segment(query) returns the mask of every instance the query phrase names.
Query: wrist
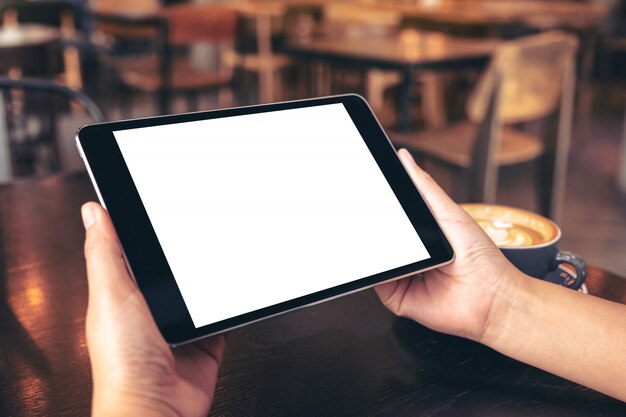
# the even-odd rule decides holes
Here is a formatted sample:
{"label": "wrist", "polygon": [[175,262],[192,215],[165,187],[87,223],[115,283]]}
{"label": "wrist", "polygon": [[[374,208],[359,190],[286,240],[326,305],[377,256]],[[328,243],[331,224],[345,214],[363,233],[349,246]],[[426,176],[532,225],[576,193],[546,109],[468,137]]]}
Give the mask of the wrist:
{"label": "wrist", "polygon": [[508,331],[515,305],[519,303],[519,298],[524,286],[530,278],[513,266],[512,265],[504,271],[500,280],[500,284],[493,295],[493,299],[483,332],[477,339],[478,342],[497,350],[497,346],[506,335]]}

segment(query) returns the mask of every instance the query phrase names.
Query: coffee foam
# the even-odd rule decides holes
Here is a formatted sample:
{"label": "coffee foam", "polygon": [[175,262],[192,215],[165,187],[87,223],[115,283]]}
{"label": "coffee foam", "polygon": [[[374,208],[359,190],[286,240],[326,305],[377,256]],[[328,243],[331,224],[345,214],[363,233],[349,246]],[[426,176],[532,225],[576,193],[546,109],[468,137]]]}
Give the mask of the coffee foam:
{"label": "coffee foam", "polygon": [[498,247],[526,247],[540,245],[550,242],[557,238],[560,233],[558,227],[551,221],[539,215],[523,210],[511,207],[486,204],[463,204],[462,206],[479,224],[496,244]]}

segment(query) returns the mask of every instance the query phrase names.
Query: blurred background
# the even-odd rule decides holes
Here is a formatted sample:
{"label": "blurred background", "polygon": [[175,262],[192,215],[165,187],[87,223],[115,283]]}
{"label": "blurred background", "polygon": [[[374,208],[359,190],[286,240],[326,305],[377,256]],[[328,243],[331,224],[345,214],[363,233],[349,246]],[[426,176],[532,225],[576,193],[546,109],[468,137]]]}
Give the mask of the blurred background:
{"label": "blurred background", "polygon": [[40,0],[34,1],[0,0],[0,56],[0,184],[84,170],[73,141],[76,129],[86,123],[280,101],[343,93],[358,93],[366,98],[396,147],[406,147],[458,202],[483,201],[519,207],[544,214],[559,223],[564,231],[560,248],[578,253],[590,263],[626,275],[626,2],[621,0],[252,0],[215,1],[149,0]]}

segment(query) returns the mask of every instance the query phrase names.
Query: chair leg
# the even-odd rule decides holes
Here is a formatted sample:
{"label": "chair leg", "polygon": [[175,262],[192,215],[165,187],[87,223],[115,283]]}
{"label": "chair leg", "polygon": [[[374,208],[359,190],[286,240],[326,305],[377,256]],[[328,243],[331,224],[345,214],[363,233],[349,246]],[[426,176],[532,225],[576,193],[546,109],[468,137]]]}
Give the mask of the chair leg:
{"label": "chair leg", "polygon": [[49,166],[50,172],[56,172],[62,170],[59,148],[57,133],[58,129],[57,124],[57,120],[60,114],[58,103],[55,103],[55,97],[50,94],[46,101],[50,104],[49,122],[48,127],[50,130],[50,153]]}
{"label": "chair leg", "polygon": [[[559,125],[561,122],[561,117],[556,111],[544,120],[544,152],[537,161],[536,178],[536,184],[538,195],[538,201],[539,213],[553,220],[557,221],[554,204],[562,192],[562,188],[564,185],[564,179],[559,171],[566,168],[567,157],[569,152],[569,133],[565,140],[559,137],[562,133]],[[564,155],[559,155],[559,152],[564,153]]]}
{"label": "chair leg", "polygon": [[218,108],[226,108],[234,106],[234,95],[233,91],[231,87],[223,87],[218,89],[217,96],[217,102]]}
{"label": "chair leg", "polygon": [[495,167],[491,176],[488,176],[486,179],[485,192],[484,190],[483,201],[486,203],[494,204],[496,201],[498,174],[499,168]]}
{"label": "chair leg", "polygon": [[13,175],[12,161],[10,149],[10,144],[7,107],[5,101],[5,92],[0,90],[0,182],[9,181]]}
{"label": "chair leg", "polygon": [[547,153],[545,153],[534,162],[535,166],[535,180],[539,213],[549,218],[551,211],[553,182],[554,162],[554,155]]}
{"label": "chair leg", "polygon": [[447,194],[456,202],[464,202],[471,201],[470,195],[468,191],[468,179],[467,170],[453,166],[431,159],[426,158],[422,155],[418,153],[412,153],[417,164],[432,177]]}
{"label": "chair leg", "polygon": [[274,84],[273,101],[280,101],[284,100],[284,94],[283,89],[284,79],[283,81],[284,73],[283,75],[284,69],[280,68],[274,68],[273,72]]}
{"label": "chair leg", "polygon": [[294,93],[296,99],[312,97],[316,96],[316,89],[317,85],[316,74],[316,65],[315,61],[309,60],[305,60],[301,61],[295,61],[296,64],[293,70],[294,71],[295,89]]}
{"label": "chair leg", "polygon": [[323,62],[316,62],[314,65],[315,94],[321,96],[326,96],[331,94],[331,71],[329,65]]}
{"label": "chair leg", "polygon": [[386,89],[400,83],[400,77],[396,72],[386,71],[375,69],[371,69],[366,74],[366,88],[365,88],[367,100],[374,111],[378,112],[382,112],[385,106],[384,99],[384,94]]}
{"label": "chair leg", "polygon": [[199,103],[198,92],[194,90],[190,90],[185,93],[185,95],[187,103],[187,111],[195,111],[199,110]]}
{"label": "chair leg", "polygon": [[128,87],[124,85],[120,85],[119,104],[120,108],[120,112],[121,118],[132,118],[132,93]]}
{"label": "chair leg", "polygon": [[467,199],[472,202],[479,202],[491,204],[494,204],[496,201],[499,167],[489,167],[487,174],[481,175],[475,171],[475,168],[463,169],[462,172],[466,178],[467,183],[466,194]]}
{"label": "chair leg", "polygon": [[460,168],[453,168],[449,167],[451,174],[452,192],[450,196],[455,202],[459,203],[472,202],[477,202],[473,198],[470,192],[470,186],[468,182],[468,174],[466,169]]}
{"label": "chair leg", "polygon": [[438,74],[430,72],[424,72],[420,77],[423,83],[423,94],[424,108],[423,112],[425,121],[428,128],[441,128],[447,124],[447,119],[444,100],[444,88],[442,76]]}
{"label": "chair leg", "polygon": [[158,90],[157,96],[159,115],[166,115],[171,113],[171,92],[166,88]]}
{"label": "chair leg", "polygon": [[616,179],[618,190],[621,194],[626,194],[626,110],[625,112],[623,122],[622,135],[619,155],[618,166],[617,170]]}

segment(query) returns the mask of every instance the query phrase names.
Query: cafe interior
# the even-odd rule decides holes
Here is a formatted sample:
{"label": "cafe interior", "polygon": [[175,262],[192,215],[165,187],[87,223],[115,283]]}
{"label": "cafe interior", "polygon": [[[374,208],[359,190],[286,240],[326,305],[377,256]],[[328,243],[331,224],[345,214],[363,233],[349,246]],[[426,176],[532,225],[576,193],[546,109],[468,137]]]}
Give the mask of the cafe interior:
{"label": "cafe interior", "polygon": [[[86,415],[90,405],[90,371],[83,328],[87,298],[79,207],[83,202],[97,198],[76,148],[75,132],[85,124],[353,93],[364,96],[395,148],[405,148],[457,203],[483,202],[519,208],[545,216],[561,226],[560,248],[584,258],[588,266],[586,290],[595,295],[626,304],[626,24],[626,1],[620,0],[0,0],[0,415]],[[353,295],[232,332],[211,415],[423,415],[457,415],[463,410],[473,415],[528,415],[533,409],[543,416],[624,415],[623,403],[471,345],[421,328],[412,336],[403,335],[408,324],[392,319],[372,304],[373,294]],[[382,351],[392,353],[370,370],[362,366]],[[389,327],[395,336],[384,340],[375,329]],[[406,368],[383,372],[395,362],[406,363]],[[425,353],[408,346],[424,342]],[[562,313],[575,320],[575,310]],[[464,361],[466,350],[475,355]]]}

